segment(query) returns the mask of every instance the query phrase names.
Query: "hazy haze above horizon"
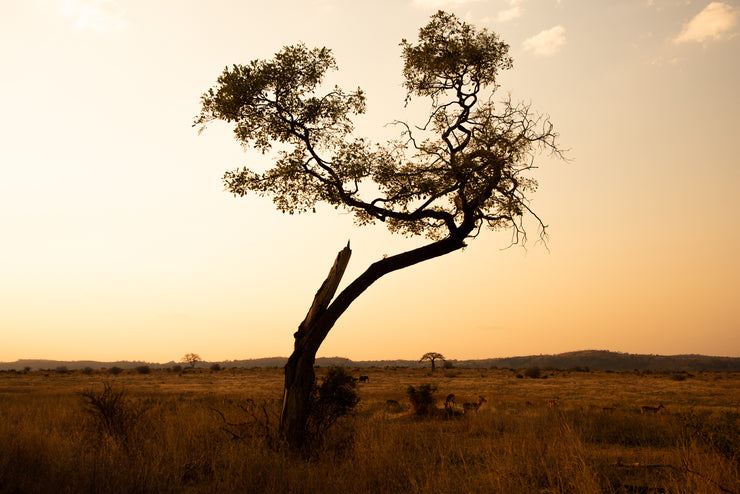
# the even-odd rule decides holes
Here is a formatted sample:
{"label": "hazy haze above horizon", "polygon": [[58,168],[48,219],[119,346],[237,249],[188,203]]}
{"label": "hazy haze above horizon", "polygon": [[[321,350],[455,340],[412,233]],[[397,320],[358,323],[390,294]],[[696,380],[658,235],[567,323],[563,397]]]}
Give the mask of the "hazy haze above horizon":
{"label": "hazy haze above horizon", "polygon": [[736,144],[740,133],[740,6],[738,1],[628,0],[617,2],[577,0],[417,0],[366,2],[327,0],[257,2],[179,0],[32,0],[2,4],[0,58],[3,69],[0,169],[0,361],[31,359],[168,362],[193,351],[209,362],[289,355],[297,328],[339,250],[350,240],[353,252],[343,286],[379,258],[420,244],[388,232],[383,226],[356,228],[349,215],[325,208],[312,215],[282,216],[267,197],[235,198],[223,191],[222,173],[238,167],[267,168],[271,157],[241,149],[227,126],[211,125],[200,136],[191,123],[200,108],[200,95],[212,85],[225,66],[271,56],[283,46],[299,42],[331,48],[340,68],[326,82],[366,90],[368,113],[357,120],[356,134],[381,142],[393,135],[385,123],[405,117],[399,41],[415,40],[419,29],[439,7],[497,33],[510,45],[515,67],[501,76],[499,96],[530,102],[535,110],[550,115],[570,162],[541,157],[535,176],[541,183],[531,205],[549,227],[547,249],[532,230],[526,249],[509,246],[510,234],[485,231],[464,250],[386,276],[364,293],[335,326],[318,354],[359,360],[412,359],[434,350],[453,360],[555,353],[592,348],[634,353],[740,356],[740,153]]}

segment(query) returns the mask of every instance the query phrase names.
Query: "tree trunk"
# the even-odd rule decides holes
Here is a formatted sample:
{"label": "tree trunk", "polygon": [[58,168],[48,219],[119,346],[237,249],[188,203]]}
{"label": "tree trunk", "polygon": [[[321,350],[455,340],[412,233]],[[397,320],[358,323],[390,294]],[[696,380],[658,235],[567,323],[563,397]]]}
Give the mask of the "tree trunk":
{"label": "tree trunk", "polygon": [[314,365],[316,353],[326,334],[321,331],[317,331],[321,317],[325,312],[337,289],[351,255],[349,244],[339,253],[326,279],[316,294],[313,303],[299,329],[294,335],[295,340],[294,349],[285,367],[285,378],[283,402],[280,421],[280,431],[291,446],[301,446],[305,439],[305,430],[309,412],[311,394],[315,380]]}
{"label": "tree trunk", "polygon": [[326,279],[317,293],[306,317],[295,334],[294,350],[285,367],[285,380],[283,402],[280,421],[280,430],[283,436],[291,446],[299,447],[304,445],[307,421],[309,413],[311,393],[315,381],[314,364],[316,354],[320,346],[337,320],[355,299],[377,280],[386,274],[454,251],[465,247],[464,239],[472,229],[472,226],[457,230],[454,235],[413,250],[385,258],[372,264],[369,268],[350,284],[332,301],[351,254],[349,243],[338,255]]}

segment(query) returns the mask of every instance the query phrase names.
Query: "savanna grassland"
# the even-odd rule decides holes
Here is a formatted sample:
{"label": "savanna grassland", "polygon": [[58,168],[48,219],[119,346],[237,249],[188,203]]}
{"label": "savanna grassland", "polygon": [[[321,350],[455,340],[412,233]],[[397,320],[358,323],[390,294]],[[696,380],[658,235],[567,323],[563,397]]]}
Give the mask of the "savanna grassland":
{"label": "savanna grassland", "polygon": [[[275,434],[283,379],[282,369],[154,370],[144,374],[130,369],[114,375],[107,371],[41,371],[0,373],[0,493],[229,493],[233,492],[402,493],[555,493],[646,492],[691,493],[740,492],[740,374],[707,372],[693,374],[543,371],[540,378],[528,378],[522,370],[428,369],[352,369],[353,375],[370,377],[356,387],[361,400],[353,415],[339,420],[309,455],[286,450]],[[414,416],[406,391],[409,386],[435,385],[436,411],[426,416]],[[463,412],[463,402],[480,402],[480,395],[486,400],[477,411]],[[456,403],[444,412],[445,396],[453,392]],[[665,405],[657,412],[641,413],[641,405],[654,406]]]}

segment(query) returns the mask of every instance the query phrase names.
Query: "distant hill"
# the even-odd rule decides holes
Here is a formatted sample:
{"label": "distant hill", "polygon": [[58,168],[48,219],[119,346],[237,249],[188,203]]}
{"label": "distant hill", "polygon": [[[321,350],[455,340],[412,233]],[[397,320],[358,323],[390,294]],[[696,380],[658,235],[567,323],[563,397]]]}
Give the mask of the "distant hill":
{"label": "distant hill", "polygon": [[524,368],[533,367],[561,369],[587,368],[591,370],[633,370],[676,371],[740,371],[740,358],[696,355],[677,355],[671,356],[632,354],[599,350],[585,350],[552,355],[543,355],[463,361],[459,363],[459,367],[479,367]]}
{"label": "distant hill", "polygon": [[[620,353],[603,350],[585,350],[552,355],[539,355],[469,360],[447,360],[455,368],[502,368],[523,369],[536,366],[544,369],[619,370],[683,371],[691,372],[702,371],[740,371],[740,358],[696,355],[680,355],[668,356]],[[165,363],[153,363],[138,361],[120,361],[112,362],[39,360],[27,359],[14,362],[0,362],[0,370],[51,369],[62,367],[72,370],[88,367],[95,369],[117,367],[125,369],[146,365],[152,368],[166,368],[183,364],[172,361]],[[414,368],[427,367],[429,362],[421,363],[415,360],[396,360],[354,361],[341,357],[324,357],[316,359],[316,365],[322,367],[336,366],[353,367],[403,367]],[[287,357],[266,358],[199,363],[198,367],[205,367],[217,363],[222,367],[267,368],[279,368],[284,366],[287,361]]]}

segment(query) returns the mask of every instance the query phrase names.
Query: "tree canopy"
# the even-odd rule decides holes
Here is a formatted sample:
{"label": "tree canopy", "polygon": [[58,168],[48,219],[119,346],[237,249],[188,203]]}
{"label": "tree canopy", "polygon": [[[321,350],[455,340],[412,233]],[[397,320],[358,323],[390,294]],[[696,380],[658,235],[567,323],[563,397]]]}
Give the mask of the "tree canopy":
{"label": "tree canopy", "polygon": [[194,124],[203,125],[217,119],[234,124],[235,137],[243,144],[267,152],[277,143],[281,144],[272,168],[258,173],[245,167],[225,173],[226,190],[241,197],[251,192],[270,196],[279,210],[293,214],[314,210],[322,202],[351,211],[359,225],[383,221],[391,231],[438,240],[450,236],[462,241],[478,234],[483,225],[494,229],[513,228],[516,242],[525,234],[520,220],[530,209],[527,195],[536,189],[537,182],[525,173],[532,169],[535,153],[546,149],[559,154],[555,134],[548,118],[533,113],[528,105],[514,104],[508,99],[496,104],[492,98],[498,72],[513,67],[508,45],[486,29],[479,30],[440,10],[420,32],[418,45],[402,40],[406,97],[428,97],[432,105],[427,123],[419,128],[400,121],[401,133],[397,140],[381,145],[353,136],[352,117],[365,111],[365,96],[360,88],[348,92],[336,86],[327,90],[321,85],[328,71],[338,68],[329,48],[310,49],[302,44],[285,47],[270,60],[258,60],[224,69],[215,86],[202,96],[202,109]]}
{"label": "tree canopy", "polygon": [[188,363],[191,367],[195,366],[197,362],[201,362],[202,358],[197,354],[193,353],[188,353],[181,358],[181,362],[186,363]]}

